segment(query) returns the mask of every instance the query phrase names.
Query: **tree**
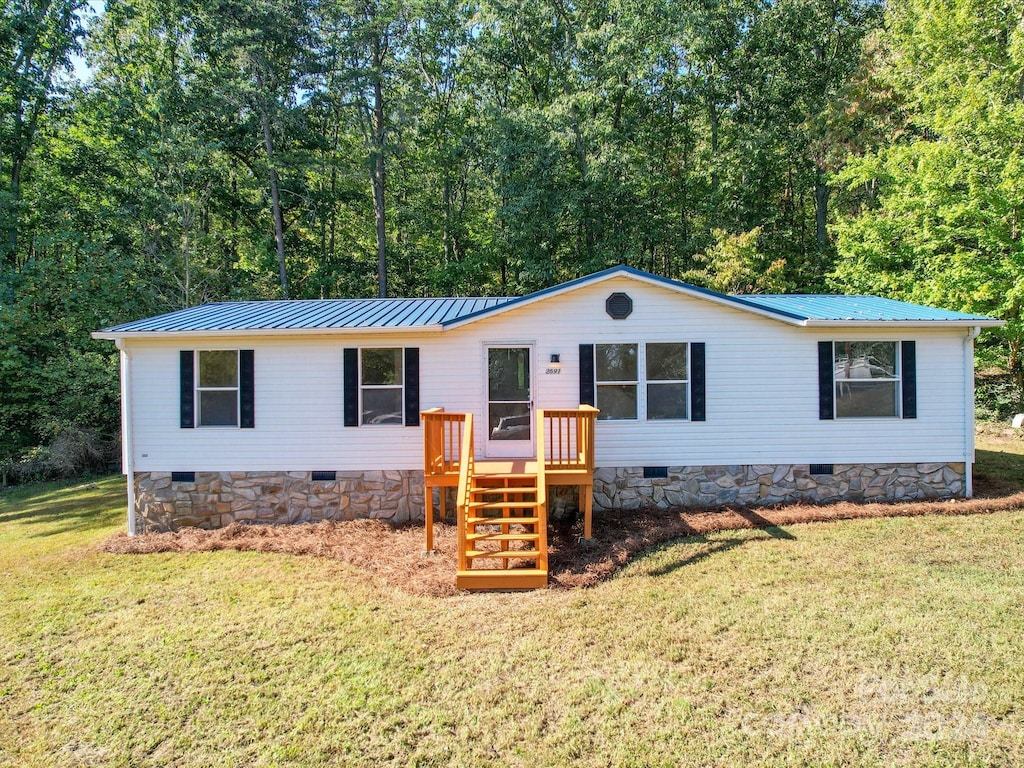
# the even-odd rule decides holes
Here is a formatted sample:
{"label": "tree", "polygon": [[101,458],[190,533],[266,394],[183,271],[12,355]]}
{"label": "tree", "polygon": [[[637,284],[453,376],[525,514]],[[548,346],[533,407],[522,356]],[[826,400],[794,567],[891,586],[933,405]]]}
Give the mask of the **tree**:
{"label": "tree", "polygon": [[1001,339],[999,351],[1016,380],[1019,393],[1024,393],[1024,246],[1020,237],[1024,208],[1024,159],[1019,138],[1024,134],[1024,99],[1020,87],[1024,71],[1023,2],[998,0],[912,0],[887,11],[887,33],[880,38],[881,56],[872,77],[883,97],[899,109],[884,144],[851,157],[837,179],[845,189],[846,212],[836,222],[840,260],[831,278],[834,286],[844,290],[871,292],[960,310],[992,314],[1008,322],[994,338]]}
{"label": "tree", "polygon": [[0,277],[7,266],[17,266],[23,177],[40,123],[54,93],[55,77],[59,71],[69,69],[71,53],[78,52],[82,30],[79,14],[87,0],[5,0],[0,20],[0,147],[0,178],[5,182],[0,190],[0,229],[4,235],[0,247]]}

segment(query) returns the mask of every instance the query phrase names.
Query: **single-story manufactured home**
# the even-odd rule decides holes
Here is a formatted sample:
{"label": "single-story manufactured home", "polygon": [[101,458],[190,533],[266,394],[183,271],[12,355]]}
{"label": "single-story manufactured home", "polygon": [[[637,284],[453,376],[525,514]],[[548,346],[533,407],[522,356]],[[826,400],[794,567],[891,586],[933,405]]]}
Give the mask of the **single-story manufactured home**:
{"label": "single-story manufactured home", "polygon": [[[128,477],[130,533],[247,521],[277,523],[370,517],[402,522],[422,517],[435,487],[463,485],[458,502],[481,521],[510,508],[546,511],[547,500],[528,495],[517,480],[473,493],[471,472],[522,476],[546,465],[549,484],[579,485],[581,506],[604,511],[647,507],[970,496],[974,449],[973,342],[982,328],[1000,325],[999,320],[868,296],[796,295],[726,295],[626,267],[616,267],[525,296],[510,298],[349,299],[211,303],[101,330],[94,337],[114,340],[121,351],[124,469]],[[541,526],[497,525],[503,553]]]}

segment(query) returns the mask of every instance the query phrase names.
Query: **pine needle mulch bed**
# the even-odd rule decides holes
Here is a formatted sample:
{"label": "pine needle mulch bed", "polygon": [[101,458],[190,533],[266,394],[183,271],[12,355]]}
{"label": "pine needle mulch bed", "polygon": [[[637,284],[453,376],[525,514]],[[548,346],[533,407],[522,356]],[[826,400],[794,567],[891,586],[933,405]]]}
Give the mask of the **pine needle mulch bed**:
{"label": "pine needle mulch bed", "polygon": [[[769,508],[723,508],[715,510],[638,510],[594,515],[593,540],[581,545],[582,522],[569,526],[553,526],[549,540],[549,581],[552,588],[568,589],[593,586],[606,579],[639,554],[673,540],[727,530],[775,527],[803,523],[881,517],[982,514],[1024,507],[1024,492],[993,477],[977,477],[978,497],[966,500],[895,503],[838,503],[826,505],[794,504]],[[455,594],[456,548],[456,526],[441,522],[435,524],[435,556],[423,557],[423,526],[394,527],[381,521],[363,520],[288,526],[234,525],[211,531],[192,528],[170,533],[154,533],[129,537],[122,532],[104,541],[100,548],[107,553],[130,554],[231,550],[310,555],[332,558],[359,568],[408,593],[439,597]]]}

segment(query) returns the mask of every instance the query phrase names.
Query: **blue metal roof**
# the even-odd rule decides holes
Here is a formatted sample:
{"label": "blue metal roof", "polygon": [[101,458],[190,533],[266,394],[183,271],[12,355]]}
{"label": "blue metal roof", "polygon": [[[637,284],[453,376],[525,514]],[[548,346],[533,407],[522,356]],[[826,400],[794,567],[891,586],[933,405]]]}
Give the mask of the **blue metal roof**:
{"label": "blue metal roof", "polygon": [[508,298],[429,298],[425,299],[342,299],[227,302],[210,303],[103,329],[102,333],[188,332],[225,331],[319,330],[373,328],[408,328],[435,325],[452,318],[497,306],[508,301]]}
{"label": "blue metal roof", "polygon": [[630,276],[688,294],[766,315],[795,325],[862,323],[945,323],[959,325],[1002,325],[1002,321],[983,316],[951,311],[872,296],[822,295],[728,295],[624,266],[618,266],[520,297],[483,298],[355,299],[225,302],[207,304],[104,329],[99,335],[118,336],[122,334],[275,331],[311,332],[337,330],[419,328],[430,326],[449,327],[574,289],[582,285],[620,275]]}
{"label": "blue metal roof", "polygon": [[741,297],[746,303],[755,305],[771,311],[782,311],[806,320],[839,321],[983,321],[992,319],[985,316],[958,312],[868,295],[820,295],[745,295]]}

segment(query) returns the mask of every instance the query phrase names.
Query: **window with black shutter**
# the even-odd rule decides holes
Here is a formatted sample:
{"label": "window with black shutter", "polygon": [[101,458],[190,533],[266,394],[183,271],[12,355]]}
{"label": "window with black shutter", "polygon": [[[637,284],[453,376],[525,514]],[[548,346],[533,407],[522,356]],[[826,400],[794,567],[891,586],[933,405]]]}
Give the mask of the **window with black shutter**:
{"label": "window with black shutter", "polygon": [[595,405],[600,411],[599,420],[682,420],[705,421],[705,347],[703,343],[672,342],[650,342],[645,344],[627,343],[580,345],[580,404]]}
{"label": "window with black shutter", "polygon": [[419,425],[420,365],[418,348],[384,347],[346,348],[343,353],[343,405],[345,426]]}
{"label": "window with black shutter", "polygon": [[254,350],[200,350],[180,352],[180,426],[184,428],[205,427],[232,427],[253,428],[255,424],[255,395]]}
{"label": "window with black shutter", "polygon": [[819,419],[880,418],[917,418],[916,376],[916,344],[912,341],[837,340],[819,342]]}

